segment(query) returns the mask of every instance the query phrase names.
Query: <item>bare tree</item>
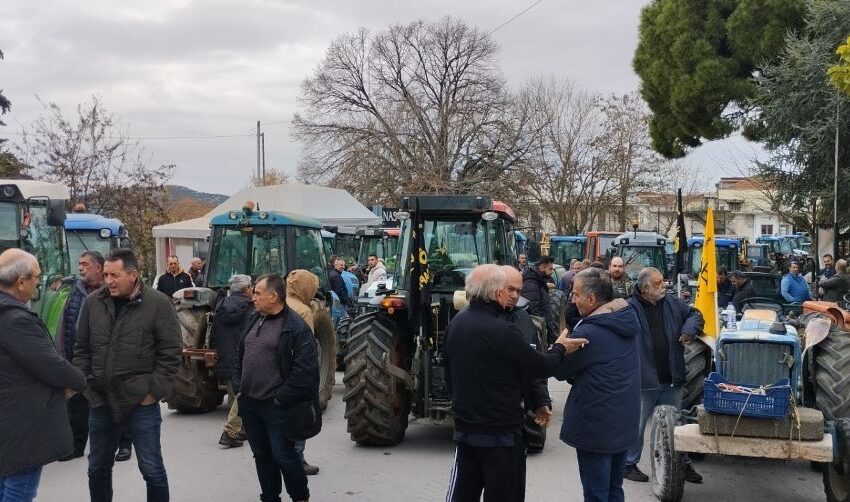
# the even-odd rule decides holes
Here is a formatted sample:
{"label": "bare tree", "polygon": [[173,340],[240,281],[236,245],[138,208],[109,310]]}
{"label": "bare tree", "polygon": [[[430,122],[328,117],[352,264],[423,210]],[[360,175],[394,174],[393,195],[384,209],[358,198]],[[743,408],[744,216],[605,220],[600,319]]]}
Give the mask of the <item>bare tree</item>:
{"label": "bare tree", "polygon": [[300,110],[293,119],[294,135],[304,146],[298,177],[303,181],[344,187],[363,200],[387,202],[403,192],[467,193],[476,190],[486,190],[521,161],[528,147],[523,141],[524,115],[512,113],[510,98],[496,60],[498,48],[488,34],[450,17],[434,23],[419,21],[404,26],[395,25],[374,34],[364,29],[333,41],[315,74],[303,82],[299,100]]}
{"label": "bare tree", "polygon": [[274,185],[284,184],[290,182],[289,175],[278,169],[269,169],[264,172],[261,177],[253,173],[246,187],[254,187]]}
{"label": "bare tree", "polygon": [[76,117],[67,118],[56,103],[43,103],[46,112],[25,129],[18,149],[28,167],[28,174],[49,181],[64,184],[70,189],[71,204],[84,203],[90,212],[121,218],[133,238],[140,261],[147,270],[154,270],[155,251],[151,228],[167,221],[167,195],[165,184],[174,169],[173,165],[152,166],[143,149],[137,142],[130,139],[126,128],[106,110],[98,97],[93,96],[89,102],[76,106]]}

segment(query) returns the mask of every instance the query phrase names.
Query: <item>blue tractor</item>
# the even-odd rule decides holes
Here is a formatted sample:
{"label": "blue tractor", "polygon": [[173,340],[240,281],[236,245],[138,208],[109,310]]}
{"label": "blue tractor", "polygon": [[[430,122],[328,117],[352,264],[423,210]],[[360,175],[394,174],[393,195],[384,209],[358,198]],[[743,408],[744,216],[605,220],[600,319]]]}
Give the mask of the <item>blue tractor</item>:
{"label": "blue tractor", "polygon": [[549,240],[550,244],[549,255],[553,259],[555,263],[568,268],[571,260],[576,259],[580,261],[585,258],[587,236],[560,236],[552,235]]}
{"label": "blue tractor", "polygon": [[70,262],[72,269],[77,263],[84,251],[97,251],[105,256],[113,249],[120,248],[126,248],[131,246],[129,236],[126,228],[120,220],[89,213],[69,213],[64,224],[68,246]]}
{"label": "blue tractor", "polygon": [[[715,238],[716,255],[717,266],[724,266],[727,271],[737,270],[739,265],[739,258],[741,250],[741,241],[736,239],[720,238]],[[692,237],[687,240],[688,250],[687,267],[690,278],[695,278],[699,275],[702,256],[702,249],[704,245],[704,237]]]}
{"label": "blue tractor", "polygon": [[326,263],[321,234],[321,224],[316,220],[295,214],[255,210],[250,202],[242,211],[233,211],[212,217],[211,222],[210,255],[204,285],[176,291],[173,298],[180,322],[184,344],[183,356],[184,362],[175,380],[175,392],[167,401],[170,408],[185,412],[209,411],[221,404],[227,384],[218,380],[215,372],[218,351],[211,345],[210,332],[215,309],[228,293],[228,281],[235,274],[248,274],[254,279],[263,274],[276,273],[286,276],[289,271],[300,269],[307,270],[318,276],[320,284],[318,293],[311,303],[315,318],[315,333],[319,347],[320,377],[320,398],[323,409],[331,397],[335,374],[335,344],[333,328],[329,310],[333,299],[328,287]]}
{"label": "blue tractor", "polygon": [[789,460],[806,460],[818,464],[822,471],[826,497],[829,502],[850,502],[850,364],[850,334],[822,314],[805,315],[797,319],[785,318],[782,304],[766,305],[763,298],[743,302],[741,319],[727,322],[715,341],[710,337],[703,339],[713,350],[713,370],[702,383],[703,395],[702,405],[684,413],[673,406],[658,406],[653,413],[651,438],[652,462],[651,484],[658,500],[677,501],[682,499],[684,487],[685,454],[714,454]]}

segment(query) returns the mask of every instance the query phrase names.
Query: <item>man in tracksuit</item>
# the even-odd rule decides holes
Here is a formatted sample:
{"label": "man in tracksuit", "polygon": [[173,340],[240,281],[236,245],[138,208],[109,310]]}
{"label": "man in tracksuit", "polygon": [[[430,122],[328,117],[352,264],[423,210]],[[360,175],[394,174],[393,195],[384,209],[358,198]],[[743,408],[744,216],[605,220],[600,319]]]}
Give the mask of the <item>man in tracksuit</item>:
{"label": "man in tracksuit", "polygon": [[526,343],[517,328],[504,318],[504,309],[498,300],[500,294],[520,295],[517,287],[508,286],[506,273],[498,265],[482,265],[470,272],[466,279],[466,291],[470,306],[455,316],[448,327],[446,354],[452,391],[452,408],[457,448],[447,496],[448,502],[479,501],[483,490],[484,501],[523,501],[525,489],[525,448],[521,437],[523,385],[527,378],[547,378],[563,360],[565,355],[578,349],[588,341],[560,336],[547,354],[540,353]]}

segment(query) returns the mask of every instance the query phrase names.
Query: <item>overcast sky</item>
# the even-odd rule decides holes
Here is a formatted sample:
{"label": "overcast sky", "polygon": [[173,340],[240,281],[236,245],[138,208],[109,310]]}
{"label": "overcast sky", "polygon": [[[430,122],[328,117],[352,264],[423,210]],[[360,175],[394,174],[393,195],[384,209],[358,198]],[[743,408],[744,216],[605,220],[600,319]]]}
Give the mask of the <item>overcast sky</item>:
{"label": "overcast sky", "polygon": [[[52,0],[5,0],[0,21],[0,46],[6,58],[0,62],[0,87],[13,104],[0,135],[16,141],[16,133],[43,112],[36,96],[58,104],[71,116],[74,106],[99,94],[106,108],[120,118],[134,136],[145,138],[228,135],[247,136],[212,139],[145,139],[141,141],[154,162],[178,165],[172,181],[197,190],[231,194],[244,186],[256,164],[255,121],[265,122],[267,167],[295,173],[299,146],[290,139],[288,124],[294,114],[300,82],[314,70],[332,39],[363,27],[379,29],[393,23],[407,23],[417,19],[436,20],[449,14],[488,31],[494,29],[530,5],[534,0],[484,0],[409,2],[381,0],[337,1],[297,1],[87,0],[83,2]],[[501,47],[502,70],[511,86],[516,87],[531,77],[542,74],[569,77],[593,92],[626,94],[639,86],[630,62],[636,46],[640,7],[647,2],[632,0],[584,1],[576,0],[545,0],[492,35]],[[722,175],[741,175],[737,166],[755,153],[754,147],[739,138],[703,146],[686,160],[699,165],[711,181]]]}

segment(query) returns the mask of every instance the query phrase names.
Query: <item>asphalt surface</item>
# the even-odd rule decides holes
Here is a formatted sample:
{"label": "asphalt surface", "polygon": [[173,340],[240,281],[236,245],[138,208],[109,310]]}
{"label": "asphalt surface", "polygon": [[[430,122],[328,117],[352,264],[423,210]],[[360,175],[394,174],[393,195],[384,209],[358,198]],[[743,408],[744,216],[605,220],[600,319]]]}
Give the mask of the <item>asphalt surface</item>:
{"label": "asphalt surface", "polygon": [[[321,467],[319,475],[308,477],[313,501],[444,501],[454,450],[450,425],[411,421],[405,441],[394,448],[364,448],[352,443],[344,428],[341,376],[338,372],[334,396],[324,416],[324,426],[320,435],[307,442],[307,460]],[[259,489],[248,443],[239,448],[225,449],[217,444],[227,412],[227,406],[203,415],[185,415],[170,411],[163,405],[163,451],[173,501],[257,501]],[[710,456],[694,464],[706,480],[702,485],[686,484],[685,501],[820,501],[825,500],[820,473],[814,472],[807,462],[786,462]],[[527,501],[582,501],[582,494],[574,450],[556,439],[569,386],[551,379],[550,387],[556,408],[548,431],[549,437],[545,451],[528,459]],[[37,501],[73,502],[88,500],[85,457],[67,462],[49,464],[44,470]],[[137,468],[135,456],[129,461],[115,464],[113,479],[116,502],[145,501],[145,485]],[[649,484],[624,481],[626,501],[656,501]],[[640,466],[647,474],[650,470],[646,447]]]}

